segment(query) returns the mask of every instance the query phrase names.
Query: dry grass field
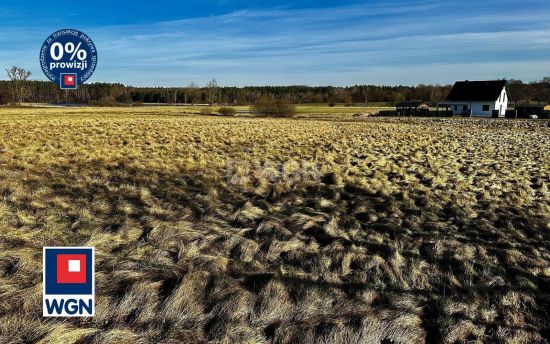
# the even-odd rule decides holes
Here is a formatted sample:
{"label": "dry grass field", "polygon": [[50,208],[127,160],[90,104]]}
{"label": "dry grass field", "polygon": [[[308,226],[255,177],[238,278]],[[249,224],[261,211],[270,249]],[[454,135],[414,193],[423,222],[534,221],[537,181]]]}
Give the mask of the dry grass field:
{"label": "dry grass field", "polygon": [[[355,115],[359,114],[363,116],[368,116],[383,110],[393,110],[393,107],[375,106],[347,106],[342,104],[338,104],[334,106],[329,106],[326,104],[296,104],[296,117],[301,118],[332,118],[336,117],[341,118],[351,118]],[[151,104],[147,104],[142,107],[132,107],[134,108],[122,107],[114,108],[115,113],[121,112],[148,114],[154,113],[158,114],[187,115],[195,115],[202,114],[206,109],[213,114],[217,114],[220,108],[224,106],[190,105],[170,106]],[[72,113],[82,114],[82,112],[95,113],[113,113],[113,108],[74,108]],[[253,116],[253,110],[251,106],[230,106],[237,111],[238,116]],[[49,110],[61,107],[48,104],[34,104],[26,103],[25,106],[42,107],[41,112],[46,108]]]}
{"label": "dry grass field", "polygon": [[[550,121],[507,121],[503,120],[366,118],[356,119],[260,119],[183,115],[177,107],[107,109],[0,109],[0,343],[402,343],[547,343],[550,331]],[[90,318],[47,319],[42,317],[42,246],[96,246],[96,317]]]}

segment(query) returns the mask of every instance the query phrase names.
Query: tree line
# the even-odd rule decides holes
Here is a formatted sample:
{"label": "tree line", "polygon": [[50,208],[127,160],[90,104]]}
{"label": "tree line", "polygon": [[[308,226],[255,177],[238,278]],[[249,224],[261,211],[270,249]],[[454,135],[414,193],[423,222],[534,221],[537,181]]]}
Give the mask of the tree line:
{"label": "tree line", "polygon": [[[388,86],[358,85],[345,87],[325,86],[256,86],[236,87],[220,86],[215,79],[203,86],[192,83],[184,87],[134,87],[116,83],[95,83],[85,84],[76,90],[60,90],[58,86],[48,81],[28,81],[31,73],[21,68],[13,67],[6,70],[10,81],[0,81],[0,104],[29,102],[38,103],[86,103],[94,105],[106,105],[148,103],[220,104],[239,105],[255,104],[264,97],[279,99],[292,103],[364,104],[377,103],[394,104],[401,101],[421,100],[433,103],[444,101],[453,85]],[[550,76],[539,81],[526,83],[519,80],[509,80],[508,88],[512,101],[517,103],[530,102],[550,103]]]}

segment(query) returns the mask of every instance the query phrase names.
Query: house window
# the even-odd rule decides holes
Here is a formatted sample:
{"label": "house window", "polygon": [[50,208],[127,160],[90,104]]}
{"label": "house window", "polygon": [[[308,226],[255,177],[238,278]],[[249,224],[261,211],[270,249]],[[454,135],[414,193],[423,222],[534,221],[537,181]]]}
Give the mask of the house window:
{"label": "house window", "polygon": [[490,106],[488,105],[483,105],[483,111],[486,112],[490,110]]}
{"label": "house window", "polygon": [[468,106],[466,105],[463,106],[463,111],[464,111],[468,110]]}
{"label": "house window", "polygon": [[454,107],[455,112],[456,110],[457,112],[458,107],[456,104]]}

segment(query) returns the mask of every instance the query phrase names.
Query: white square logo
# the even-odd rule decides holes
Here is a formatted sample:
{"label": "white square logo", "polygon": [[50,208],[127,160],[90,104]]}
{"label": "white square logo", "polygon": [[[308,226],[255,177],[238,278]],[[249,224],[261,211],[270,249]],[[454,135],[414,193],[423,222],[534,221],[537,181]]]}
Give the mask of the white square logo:
{"label": "white square logo", "polygon": [[80,272],[80,260],[69,260],[68,263],[68,272]]}

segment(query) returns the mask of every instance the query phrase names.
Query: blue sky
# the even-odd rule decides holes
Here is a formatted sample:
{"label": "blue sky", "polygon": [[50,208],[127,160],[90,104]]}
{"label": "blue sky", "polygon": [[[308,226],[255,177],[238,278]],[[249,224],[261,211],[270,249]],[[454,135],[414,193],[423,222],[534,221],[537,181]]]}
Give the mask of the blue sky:
{"label": "blue sky", "polygon": [[76,28],[88,34],[94,41],[98,49],[99,60],[96,72],[88,82],[117,82],[139,86],[184,86],[192,82],[203,84],[215,77],[221,85],[328,85],[450,83],[456,80],[515,78],[528,81],[550,76],[550,0],[476,0],[312,1],[284,1],[270,0],[254,1],[210,0],[172,1],[23,1],[1,0],[0,5],[0,67],[5,68],[14,64],[32,70],[34,79],[45,80],[38,61],[38,50],[47,35],[61,28]]}

